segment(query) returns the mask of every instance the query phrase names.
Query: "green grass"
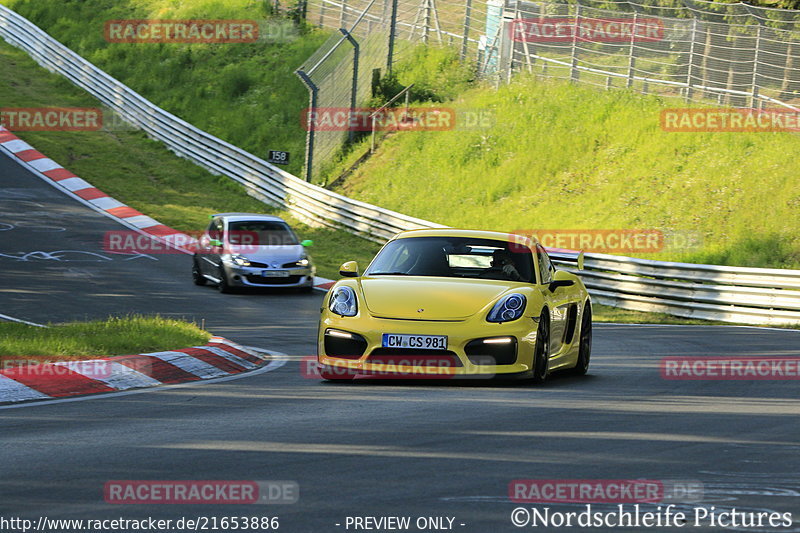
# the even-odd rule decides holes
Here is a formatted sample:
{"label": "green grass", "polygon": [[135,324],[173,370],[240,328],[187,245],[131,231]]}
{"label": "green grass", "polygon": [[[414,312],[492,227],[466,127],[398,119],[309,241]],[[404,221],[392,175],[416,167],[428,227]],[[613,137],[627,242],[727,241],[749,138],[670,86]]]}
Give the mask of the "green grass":
{"label": "green grass", "polygon": [[130,316],[121,318],[110,318],[104,321],[76,322],[44,328],[15,323],[0,323],[0,368],[14,358],[29,356],[44,356],[62,359],[82,359],[180,349],[192,346],[204,345],[211,336],[195,324],[161,317]]}
{"label": "green grass", "polygon": [[670,249],[641,257],[707,263],[786,268],[800,268],[800,190],[798,186],[800,137],[791,133],[671,133],[660,130],[660,110],[669,107],[684,107],[682,101],[620,89],[611,91],[524,76],[499,90],[480,86],[471,88],[446,104],[459,112],[490,111],[496,122],[489,128],[438,132],[404,132],[389,136],[372,158],[336,187],[340,193],[388,208],[451,226],[513,231],[527,229],[659,229],[671,232],[699,232],[703,245],[692,250]]}
{"label": "green grass", "polygon": [[[641,167],[627,194],[616,196],[630,164],[642,152],[640,139],[620,144],[624,132],[608,133],[604,129],[622,124],[652,130],[652,124],[638,115],[654,103],[627,93],[610,102],[612,94],[547,84],[517,83],[498,92],[473,87],[473,72],[458,65],[451,50],[411,48],[395,69],[396,79],[387,81],[384,96],[391,97],[398,86],[415,83],[414,100],[443,101],[461,108],[492,109],[500,125],[491,131],[397,135],[390,138],[377,156],[345,183],[344,191],[384,206],[453,225],[502,228],[540,227],[575,227],[575,212],[582,214],[580,228],[620,226],[631,217],[613,213],[613,209],[638,208],[643,200],[637,194],[665,176],[648,176]],[[291,42],[274,45],[127,45],[106,43],[97,27],[110,18],[258,18],[266,15],[265,3],[243,0],[176,2],[164,0],[62,2],[54,0],[0,0],[46,29],[51,34],[162,107],[231,142],[262,156],[267,149],[289,149],[295,156],[290,171],[299,171],[304,135],[297,118],[307,103],[306,92],[292,72],[327,36],[312,31]],[[119,200],[179,230],[190,231],[205,227],[208,213],[226,211],[272,212],[289,218],[303,238],[314,239],[313,254],[321,276],[336,278],[339,264],[352,258],[366,265],[378,246],[340,231],[308,227],[246,195],[239,185],[172,156],[163,146],[136,132],[115,131],[86,133],[26,132],[19,135],[60,163]],[[42,71],[25,54],[0,44],[0,100],[3,106],[97,106],[96,102],[62,78]],[[786,242],[783,230],[750,239],[750,264],[796,262],[796,249]],[[611,320],[660,321],[682,320],[620,310],[606,313]],[[707,262],[735,262],[741,259],[729,246],[706,250]],[[681,212],[687,201],[665,211],[667,217],[702,221],[702,209]],[[674,154],[696,173],[698,167],[687,160],[695,152],[682,147]],[[772,220],[786,214],[784,208],[752,228],[773,227]],[[706,184],[693,179],[684,200]],[[795,212],[800,199],[795,192],[787,206]],[[649,142],[651,151],[673,153]],[[643,211],[652,216],[655,205]],[[719,191],[711,195],[720,204]],[[600,151],[595,161],[586,158]],[[628,133],[644,134],[634,127]],[[582,111],[575,117],[571,106]],[[624,112],[614,118],[619,105]],[[543,226],[541,213],[548,213]]]}
{"label": "green grass", "polygon": [[[160,143],[148,139],[143,133],[132,131],[100,131],[96,132],[17,132],[19,136],[50,157],[108,194],[169,226],[182,231],[196,231],[204,229],[208,222],[208,215],[215,212],[235,211],[273,213],[287,218],[303,239],[312,239],[316,243],[310,250],[321,276],[334,277],[341,262],[352,259],[367,261],[377,249],[376,245],[342,231],[312,228],[298,222],[287,213],[270,207],[247,195],[242,187],[229,178],[214,176],[198,166],[176,157]],[[100,104],[61,77],[47,72],[36,65],[26,54],[0,42],[0,106],[8,107],[65,106],[92,107]]]}
{"label": "green grass", "polygon": [[[283,17],[271,15],[271,1],[257,0],[87,0],[75,1],[53,0],[0,0],[4,4],[29,19],[65,45],[161,107],[206,131],[261,157],[266,157],[269,150],[291,151],[292,157],[287,170],[298,176],[302,168],[306,134],[300,123],[301,111],[308,106],[308,91],[294,72],[329,36],[330,32],[302,26],[291,31],[291,22]],[[269,22],[276,38],[264,42],[224,44],[110,43],[104,37],[104,22],[119,19],[245,19]]]}

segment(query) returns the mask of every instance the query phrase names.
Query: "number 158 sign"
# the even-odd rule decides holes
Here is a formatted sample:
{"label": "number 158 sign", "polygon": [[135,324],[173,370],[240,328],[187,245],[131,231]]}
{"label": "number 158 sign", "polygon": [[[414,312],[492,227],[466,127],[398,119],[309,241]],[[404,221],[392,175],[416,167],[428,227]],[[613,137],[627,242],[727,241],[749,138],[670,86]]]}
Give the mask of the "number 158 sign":
{"label": "number 158 sign", "polygon": [[291,153],[283,151],[278,151],[270,150],[269,153],[268,162],[274,164],[289,164],[290,154]]}

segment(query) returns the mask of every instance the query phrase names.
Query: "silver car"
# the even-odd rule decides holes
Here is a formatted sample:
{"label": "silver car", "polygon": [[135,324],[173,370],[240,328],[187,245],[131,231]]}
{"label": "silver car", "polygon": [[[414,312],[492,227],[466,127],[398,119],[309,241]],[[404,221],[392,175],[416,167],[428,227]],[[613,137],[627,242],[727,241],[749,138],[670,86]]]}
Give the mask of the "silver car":
{"label": "silver car", "polygon": [[308,291],[312,290],[316,270],[305,249],[314,243],[309,240],[300,242],[295,233],[284,220],[276,216],[247,213],[219,213],[211,216],[210,224],[199,240],[193,259],[192,275],[195,285],[204,285],[209,282],[216,284],[220,292],[226,293],[237,287],[263,288],[270,287],[298,288]]}

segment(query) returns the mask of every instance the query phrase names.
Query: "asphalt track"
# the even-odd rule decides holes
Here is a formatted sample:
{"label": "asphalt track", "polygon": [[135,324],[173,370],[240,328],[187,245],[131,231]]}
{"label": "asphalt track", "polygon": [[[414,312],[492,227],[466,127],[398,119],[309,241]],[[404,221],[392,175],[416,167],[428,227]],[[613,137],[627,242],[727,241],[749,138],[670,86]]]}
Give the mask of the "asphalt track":
{"label": "asphalt track", "polygon": [[[657,366],[663,356],[707,356],[800,355],[800,332],[730,327],[596,325],[592,369],[586,378],[556,376],[543,386],[493,383],[323,383],[302,377],[298,356],[312,354],[320,294],[273,293],[230,296],[190,284],[188,257],[164,254],[151,258],[100,257],[103,232],[121,229],[116,223],[70,199],[5,157],[0,160],[0,287],[0,313],[35,322],[60,321],[133,312],[202,319],[214,334],[290,354],[285,366],[231,381],[11,409],[0,409],[0,516],[32,518],[177,518],[207,516],[278,516],[282,532],[354,531],[345,527],[347,516],[454,517],[454,531],[479,532],[557,529],[518,528],[511,525],[508,483],[515,479],[624,479],[697,480],[704,484],[703,505],[795,513],[792,527],[746,531],[800,531],[800,407],[795,381],[664,381]],[[102,489],[107,480],[293,480],[301,486],[299,503],[273,506],[115,505],[104,503]],[[582,505],[551,505],[554,510],[581,510]],[[722,531],[708,527],[679,530]]]}

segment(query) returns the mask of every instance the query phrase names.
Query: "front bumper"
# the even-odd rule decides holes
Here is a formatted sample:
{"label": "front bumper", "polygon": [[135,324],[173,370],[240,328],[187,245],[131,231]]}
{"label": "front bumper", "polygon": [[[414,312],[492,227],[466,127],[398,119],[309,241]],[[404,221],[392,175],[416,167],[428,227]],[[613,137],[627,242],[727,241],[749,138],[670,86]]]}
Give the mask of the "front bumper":
{"label": "front bumper", "polygon": [[288,288],[297,287],[306,287],[313,286],[313,281],[316,269],[312,266],[302,268],[284,269],[275,269],[286,271],[289,275],[285,277],[265,277],[262,273],[272,271],[261,267],[242,267],[234,265],[226,264],[224,266],[228,279],[228,285],[235,287],[250,287],[257,288],[284,287]]}
{"label": "front bumper", "polygon": [[[460,321],[433,321],[390,319],[359,316],[353,317],[341,317],[324,312],[320,324],[318,339],[318,364],[321,369],[333,374],[350,372],[368,377],[395,377],[408,379],[461,377],[529,376],[532,371],[538,322],[529,317],[523,317],[513,322],[500,324],[488,323],[482,316]],[[446,351],[437,350],[389,349],[382,347],[384,333],[419,335],[448,335],[448,347]],[[516,355],[511,357],[489,348],[476,348],[475,340],[513,338]],[[330,330],[355,334],[363,340],[354,345],[353,353],[347,353],[346,343],[338,346],[331,343],[329,334],[326,350],[326,332]]]}

